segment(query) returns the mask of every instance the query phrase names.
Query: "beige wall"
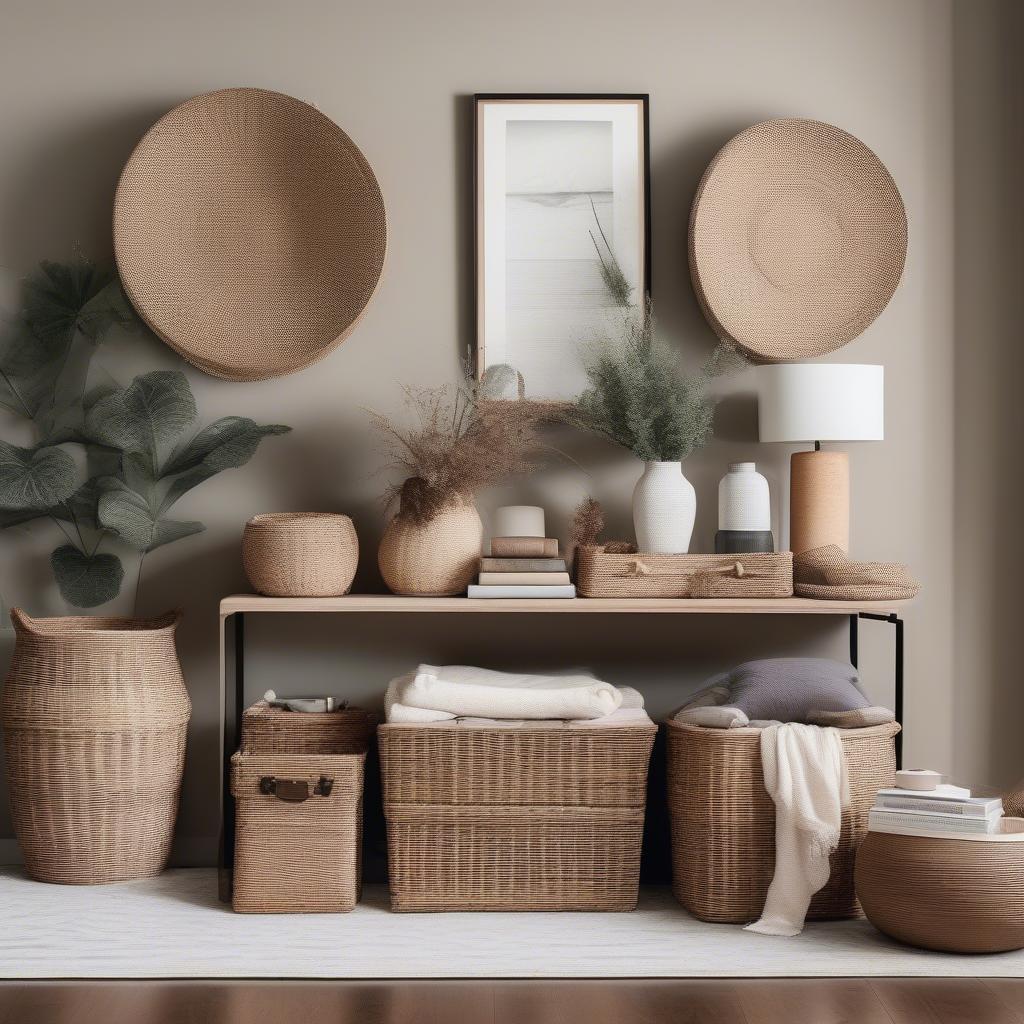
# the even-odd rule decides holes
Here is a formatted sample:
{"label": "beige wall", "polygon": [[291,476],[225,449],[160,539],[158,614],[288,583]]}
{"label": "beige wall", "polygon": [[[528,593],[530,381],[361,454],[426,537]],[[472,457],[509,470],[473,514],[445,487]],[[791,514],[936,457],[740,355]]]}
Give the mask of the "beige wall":
{"label": "beige wall", "polygon": [[[383,284],[360,329],[322,365],[279,381],[232,386],[189,370],[204,419],[232,412],[292,424],[294,434],[267,442],[253,463],[192,493],[181,516],[205,520],[208,532],[157,552],[147,563],[141,611],[185,606],[180,649],[195,706],[177,854],[189,862],[211,857],[216,826],[216,607],[220,596],[245,588],[237,554],[241,523],[260,510],[343,509],[354,515],[364,547],[358,586],[380,588],[373,553],[382,522],[364,407],[395,411],[401,383],[450,380],[471,337],[470,95],[475,91],[642,91],[651,93],[654,293],[663,328],[695,362],[714,341],[692,298],[685,258],[686,218],[694,186],[710,157],[734,132],[764,117],[803,116],[834,122],[866,141],[889,167],[906,201],[912,239],[904,281],[883,317],[836,358],[887,365],[887,441],[853,448],[853,547],[858,556],[907,559],[925,584],[922,597],[908,613],[908,762],[952,769],[954,754],[979,774],[998,765],[988,746],[995,684],[986,674],[967,739],[954,743],[954,709],[965,666],[954,672],[954,369],[954,144],[951,11],[947,0],[774,0],[591,2],[255,3],[238,0],[5,4],[0,117],[0,261],[9,286],[39,258],[67,256],[75,244],[98,257],[108,256],[110,202],[118,171],[140,135],[163,111],[194,93],[232,85],[263,85],[313,102],[350,132],[378,174],[390,214],[391,246]],[[398,617],[382,621],[254,621],[251,693],[286,680],[376,703],[389,676],[419,659],[477,660],[494,666],[585,662],[645,690],[654,714],[668,712],[709,672],[751,656],[804,652],[846,653],[844,625],[774,619],[608,622],[520,619],[485,623]],[[511,497],[546,503],[555,526],[564,531],[571,507],[588,491],[602,499],[623,536],[636,464],[607,446],[568,440],[593,475],[565,465],[482,497],[484,509]],[[732,458],[756,458],[769,477],[781,516],[789,448],[759,447],[748,381],[732,382],[717,441],[686,466],[700,497],[695,547],[708,549],[715,528],[715,484]],[[63,611],[35,582],[53,536],[40,524],[36,543],[21,534],[0,534],[3,596],[41,613]],[[864,675],[880,699],[889,700],[890,631],[864,625]],[[125,343],[103,352],[102,361],[120,378],[175,361],[160,347]],[[996,566],[978,563],[974,586],[988,590]],[[973,399],[985,404],[984,378]]]}

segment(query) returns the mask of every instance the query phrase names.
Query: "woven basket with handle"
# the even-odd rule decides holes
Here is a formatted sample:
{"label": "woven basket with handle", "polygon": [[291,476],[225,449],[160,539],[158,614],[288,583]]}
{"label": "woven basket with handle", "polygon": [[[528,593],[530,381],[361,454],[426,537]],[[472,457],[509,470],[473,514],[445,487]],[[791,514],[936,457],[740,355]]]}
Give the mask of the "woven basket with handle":
{"label": "woven basket with handle", "polygon": [[637,901],[648,764],[656,728],[653,724],[610,728],[581,727],[564,722],[552,727],[478,728],[446,723],[437,726],[383,725],[378,730],[388,840],[391,905],[395,911],[629,911]]}
{"label": "woven basket with handle", "polygon": [[76,884],[104,883],[154,876],[164,868],[169,853],[178,806],[190,705],[176,654],[174,636],[179,619],[177,612],[152,620],[94,617],[32,618],[17,608],[11,612],[16,632],[16,648],[2,698],[2,718],[13,823],[29,875],[43,881]]}
{"label": "woven basket with handle", "polygon": [[[671,823],[674,895],[697,918],[711,922],[744,923],[760,918],[775,865],[775,808],[763,784],[759,728],[712,729],[669,721],[667,777]],[[849,918],[861,914],[854,890],[854,859],[857,846],[867,832],[868,814],[878,790],[894,784],[896,760],[893,740],[900,726],[893,724],[841,731],[850,785],[851,804],[843,811],[840,843],[831,860],[831,878],[812,900],[808,916],[812,919]]]}
{"label": "woven basket with handle", "polygon": [[648,598],[774,598],[791,596],[793,592],[793,561],[791,552],[767,553],[745,553],[741,555],[686,554],[674,555],[611,552],[597,546],[585,546],[578,549],[576,562],[577,588],[580,597],[597,598],[623,597]]}

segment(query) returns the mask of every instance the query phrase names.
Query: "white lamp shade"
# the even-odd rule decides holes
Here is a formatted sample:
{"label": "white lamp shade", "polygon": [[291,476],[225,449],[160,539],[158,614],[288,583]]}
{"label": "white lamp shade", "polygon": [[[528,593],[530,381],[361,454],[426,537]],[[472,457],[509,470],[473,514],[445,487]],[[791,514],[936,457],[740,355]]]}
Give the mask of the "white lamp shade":
{"label": "white lamp shade", "polygon": [[884,439],[884,367],[878,365],[815,363],[811,364],[778,364],[758,368],[759,402],[759,437],[762,442],[863,441]]}

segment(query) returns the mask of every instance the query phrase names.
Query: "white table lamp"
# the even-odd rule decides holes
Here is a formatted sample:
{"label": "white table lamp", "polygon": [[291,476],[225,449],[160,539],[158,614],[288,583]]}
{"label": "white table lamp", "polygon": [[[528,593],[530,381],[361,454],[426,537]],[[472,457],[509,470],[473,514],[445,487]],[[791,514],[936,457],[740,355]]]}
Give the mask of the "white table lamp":
{"label": "white table lamp", "polygon": [[878,441],[884,437],[884,366],[873,365],[816,363],[812,364],[778,364],[759,368],[759,438],[764,442],[814,443],[814,450],[794,453],[791,458],[790,515],[790,549],[796,554],[828,543],[849,551],[849,464],[846,452],[821,450],[821,441]]}

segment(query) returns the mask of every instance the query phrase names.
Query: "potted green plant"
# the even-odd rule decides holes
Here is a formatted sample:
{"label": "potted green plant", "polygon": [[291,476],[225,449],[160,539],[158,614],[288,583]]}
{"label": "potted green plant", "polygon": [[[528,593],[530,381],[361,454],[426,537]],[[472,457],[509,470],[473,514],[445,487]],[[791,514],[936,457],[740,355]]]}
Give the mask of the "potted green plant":
{"label": "potted green plant", "polygon": [[638,549],[648,553],[684,553],[688,550],[696,514],[696,496],[692,485],[682,473],[682,461],[705,444],[713,431],[714,403],[707,390],[711,379],[740,359],[731,348],[721,343],[697,373],[687,373],[674,349],[658,333],[651,303],[623,314],[616,334],[599,342],[584,357],[589,386],[565,414],[573,424],[602,435],[625,447],[645,464],[633,496],[633,515]]}

